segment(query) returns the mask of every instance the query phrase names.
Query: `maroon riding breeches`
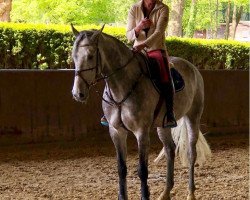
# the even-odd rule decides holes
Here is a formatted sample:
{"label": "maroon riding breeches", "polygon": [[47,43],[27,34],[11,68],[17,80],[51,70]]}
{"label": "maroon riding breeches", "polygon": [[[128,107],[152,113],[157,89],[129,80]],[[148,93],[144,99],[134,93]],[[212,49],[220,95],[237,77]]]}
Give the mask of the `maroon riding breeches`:
{"label": "maroon riding breeches", "polygon": [[161,82],[164,83],[169,83],[171,79],[170,78],[170,72],[169,65],[167,57],[166,51],[162,50],[155,50],[147,52],[148,57],[156,59],[159,64],[160,70]]}

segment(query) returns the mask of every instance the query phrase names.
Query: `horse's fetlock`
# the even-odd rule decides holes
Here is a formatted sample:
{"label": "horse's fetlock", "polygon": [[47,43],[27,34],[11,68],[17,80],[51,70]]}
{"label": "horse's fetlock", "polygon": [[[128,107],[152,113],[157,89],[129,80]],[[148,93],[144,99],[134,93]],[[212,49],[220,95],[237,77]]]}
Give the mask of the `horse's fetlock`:
{"label": "horse's fetlock", "polygon": [[174,181],[172,180],[168,180],[167,183],[166,189],[167,191],[171,191],[173,189],[174,185]]}
{"label": "horse's fetlock", "polygon": [[128,197],[125,195],[123,195],[119,194],[118,196],[118,200],[128,200]]}
{"label": "horse's fetlock", "polygon": [[148,185],[144,185],[146,186],[142,187],[142,195],[141,199],[145,200],[149,200],[150,194]]}

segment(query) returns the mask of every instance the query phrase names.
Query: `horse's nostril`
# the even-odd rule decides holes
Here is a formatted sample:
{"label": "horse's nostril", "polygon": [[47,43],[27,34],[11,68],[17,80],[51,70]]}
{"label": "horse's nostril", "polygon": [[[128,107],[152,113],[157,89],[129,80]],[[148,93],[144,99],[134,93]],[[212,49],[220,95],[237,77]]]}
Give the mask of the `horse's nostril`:
{"label": "horse's nostril", "polygon": [[79,97],[82,98],[84,97],[84,94],[80,93],[79,92]]}

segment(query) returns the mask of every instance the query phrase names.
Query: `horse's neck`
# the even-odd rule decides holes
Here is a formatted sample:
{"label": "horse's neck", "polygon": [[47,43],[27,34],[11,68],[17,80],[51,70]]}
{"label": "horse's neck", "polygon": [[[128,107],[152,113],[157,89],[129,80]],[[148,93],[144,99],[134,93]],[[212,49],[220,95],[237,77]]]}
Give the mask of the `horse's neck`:
{"label": "horse's neck", "polygon": [[[106,36],[104,36],[99,43],[99,46],[102,59],[103,70],[103,74],[108,76],[113,73],[107,80],[107,84],[115,100],[119,101],[131,90],[132,86],[138,78],[139,74],[140,74],[140,70],[139,66],[132,66],[136,63],[136,58],[134,57],[133,52],[124,45],[120,43],[114,39]],[[117,69],[122,68],[121,71]]]}
{"label": "horse's neck", "polygon": [[125,45],[111,37],[104,35],[101,36],[99,43],[99,47],[104,67],[102,72],[107,74],[114,71],[122,66],[124,66],[126,63],[133,55],[132,51],[128,49]]}

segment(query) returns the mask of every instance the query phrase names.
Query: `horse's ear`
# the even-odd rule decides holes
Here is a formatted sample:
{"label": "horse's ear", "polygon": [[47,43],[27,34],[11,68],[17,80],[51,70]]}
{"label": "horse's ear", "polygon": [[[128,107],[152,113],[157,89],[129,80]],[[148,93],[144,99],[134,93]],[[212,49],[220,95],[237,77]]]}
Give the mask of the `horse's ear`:
{"label": "horse's ear", "polygon": [[80,32],[76,30],[72,23],[69,25],[71,25],[71,29],[74,35],[77,36],[79,33]]}
{"label": "horse's ear", "polygon": [[99,31],[101,33],[103,30],[105,26],[105,24],[103,24],[103,25]]}
{"label": "horse's ear", "polygon": [[105,26],[105,23],[101,28],[101,29],[97,31],[92,35],[91,40],[92,41],[93,41],[97,40],[99,36],[102,32]]}

